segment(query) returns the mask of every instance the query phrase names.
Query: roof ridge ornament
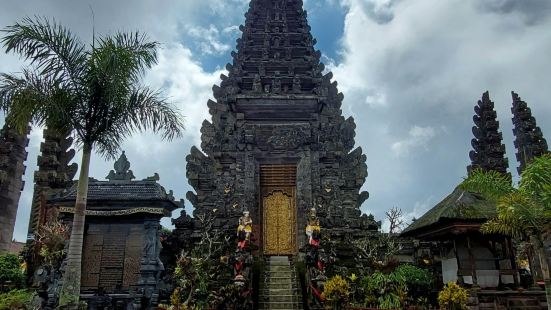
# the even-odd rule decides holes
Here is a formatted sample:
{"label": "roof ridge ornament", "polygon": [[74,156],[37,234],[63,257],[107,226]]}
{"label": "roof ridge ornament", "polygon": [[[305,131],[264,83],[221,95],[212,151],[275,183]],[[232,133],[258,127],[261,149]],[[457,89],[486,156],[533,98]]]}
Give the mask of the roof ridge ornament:
{"label": "roof ridge ornament", "polygon": [[134,177],[132,170],[129,170],[130,166],[130,163],[127,158],[123,150],[119,158],[114,164],[114,169],[116,170],[111,170],[106,178],[110,181],[130,181],[136,178]]}

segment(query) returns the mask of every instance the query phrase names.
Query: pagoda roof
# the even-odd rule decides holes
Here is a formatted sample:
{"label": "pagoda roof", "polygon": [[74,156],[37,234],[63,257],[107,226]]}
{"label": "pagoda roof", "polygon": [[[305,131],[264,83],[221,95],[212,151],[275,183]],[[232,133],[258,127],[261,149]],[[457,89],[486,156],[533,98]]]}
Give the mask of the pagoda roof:
{"label": "pagoda roof", "polygon": [[[154,180],[130,181],[117,182],[109,181],[100,181],[94,180],[89,182],[87,201],[94,201],[171,201],[177,206],[171,193],[167,193],[165,189]],[[58,197],[53,198],[48,201],[55,203],[69,201],[75,201],[77,193],[77,184],[75,183],[69,190]]]}
{"label": "pagoda roof", "polygon": [[[130,164],[123,152],[118,160],[113,164],[115,169],[110,171],[106,181],[101,181],[91,178],[89,179],[87,201],[87,212],[98,215],[108,215],[112,213],[98,213],[95,211],[114,211],[113,215],[118,215],[120,211],[124,211],[121,215],[136,213],[154,213],[167,215],[174,210],[181,207],[183,203],[175,201],[172,191],[167,192],[157,181],[159,180],[158,174],[140,181],[134,181],[134,176],[132,170],[129,170]],[[60,212],[73,212],[73,207],[76,200],[78,188],[78,184],[76,181],[71,188],[47,200],[49,204],[61,207]]]}
{"label": "pagoda roof", "polygon": [[409,237],[425,237],[449,232],[458,226],[462,226],[462,232],[465,229],[473,229],[478,230],[479,226],[497,214],[495,204],[483,198],[481,195],[463,190],[457,186],[452,193],[418,219],[416,220],[403,231],[401,235]]}

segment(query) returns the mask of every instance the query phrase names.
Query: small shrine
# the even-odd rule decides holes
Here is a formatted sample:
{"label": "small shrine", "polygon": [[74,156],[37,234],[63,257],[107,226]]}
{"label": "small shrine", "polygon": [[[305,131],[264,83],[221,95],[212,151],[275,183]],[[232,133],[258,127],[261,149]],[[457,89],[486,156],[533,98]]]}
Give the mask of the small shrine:
{"label": "small shrine", "polygon": [[[544,292],[533,286],[532,280],[521,277],[515,254],[517,250],[510,236],[498,234],[482,234],[481,227],[484,223],[497,216],[496,205],[476,193],[470,192],[457,187],[448,196],[405,229],[400,236],[435,244],[426,254],[441,274],[441,284],[456,282],[471,288],[472,302],[471,307],[482,307],[486,304],[507,307],[514,302],[531,303],[539,306],[545,299]],[[474,137],[471,142],[473,149],[469,155],[472,163],[466,168],[469,174],[476,170],[499,172],[510,180],[511,176],[507,171],[509,165],[505,153],[505,147],[493,103],[486,91],[475,107],[474,124],[472,131]],[[517,157],[523,169],[527,160],[536,155],[522,150],[533,150],[540,152],[548,147],[532,117],[526,117],[526,103],[520,101],[519,96],[513,93],[513,121],[515,125],[514,133],[516,138],[515,146],[520,150]],[[537,270],[537,265],[531,264],[533,275]],[[522,123],[522,119],[530,121],[529,125]],[[525,109],[520,111],[519,106]],[[528,133],[521,132],[526,129]]]}
{"label": "small shrine", "polygon": [[[135,307],[151,307],[157,304],[162,282],[160,277],[165,268],[160,259],[161,244],[160,239],[160,219],[171,215],[172,211],[181,207],[181,203],[174,200],[171,190],[167,193],[158,182],[160,177],[156,175],[142,180],[136,180],[124,151],[104,181],[93,179],[89,181],[85,232],[82,259],[82,278],[81,287],[82,297],[91,306],[126,305],[131,304]],[[72,218],[77,189],[75,185],[68,191],[57,197],[48,200],[49,208],[56,208],[62,220],[70,225]]]}

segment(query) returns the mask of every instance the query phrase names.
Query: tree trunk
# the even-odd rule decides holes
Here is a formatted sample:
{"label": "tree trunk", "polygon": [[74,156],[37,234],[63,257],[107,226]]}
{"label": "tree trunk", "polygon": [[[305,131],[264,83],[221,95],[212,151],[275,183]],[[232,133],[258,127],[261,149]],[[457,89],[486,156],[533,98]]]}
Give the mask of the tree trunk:
{"label": "tree trunk", "polygon": [[77,309],[79,305],[81,277],[82,250],[83,244],[86,206],[88,190],[88,181],[91,151],[91,145],[84,145],[78,185],[77,195],[75,205],[74,214],[67,258],[67,262],[63,277],[63,283],[59,299],[59,306],[68,309]]}
{"label": "tree trunk", "polygon": [[544,282],[545,286],[545,290],[547,303],[547,309],[551,310],[551,280],[549,266],[547,261],[545,247],[542,238],[538,236],[539,237],[532,237],[535,241],[536,252],[538,257],[542,272]]}

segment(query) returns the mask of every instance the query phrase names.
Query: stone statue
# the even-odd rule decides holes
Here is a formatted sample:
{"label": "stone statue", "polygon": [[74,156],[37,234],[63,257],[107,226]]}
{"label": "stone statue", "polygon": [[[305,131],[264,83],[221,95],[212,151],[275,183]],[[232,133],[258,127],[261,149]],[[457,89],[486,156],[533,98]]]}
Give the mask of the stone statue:
{"label": "stone statue", "polygon": [[316,247],[319,246],[320,232],[321,231],[319,219],[317,216],[315,208],[311,208],[307,219],[307,225],[305,231],[305,232],[309,239],[309,244]]}
{"label": "stone statue", "polygon": [[243,211],[243,216],[239,218],[239,223],[237,231],[238,236],[239,240],[251,241],[250,240],[250,236],[252,232],[252,220],[250,216],[250,212],[248,211]]}
{"label": "stone statue", "polygon": [[158,224],[154,223],[145,223],[145,241],[143,251],[143,255],[142,262],[144,263],[157,262],[157,249],[159,240],[158,239],[157,232]]}
{"label": "stone statue", "polygon": [[261,93],[262,91],[262,84],[261,79],[259,74],[255,74],[253,82],[253,86],[252,87],[253,92],[257,93]]}
{"label": "stone statue", "polygon": [[296,94],[301,92],[301,87],[302,89],[300,77],[297,75],[296,74],[293,80],[293,87],[292,92]]}
{"label": "stone statue", "polygon": [[274,79],[272,82],[272,93],[277,94],[281,92],[281,80],[279,79]]}

